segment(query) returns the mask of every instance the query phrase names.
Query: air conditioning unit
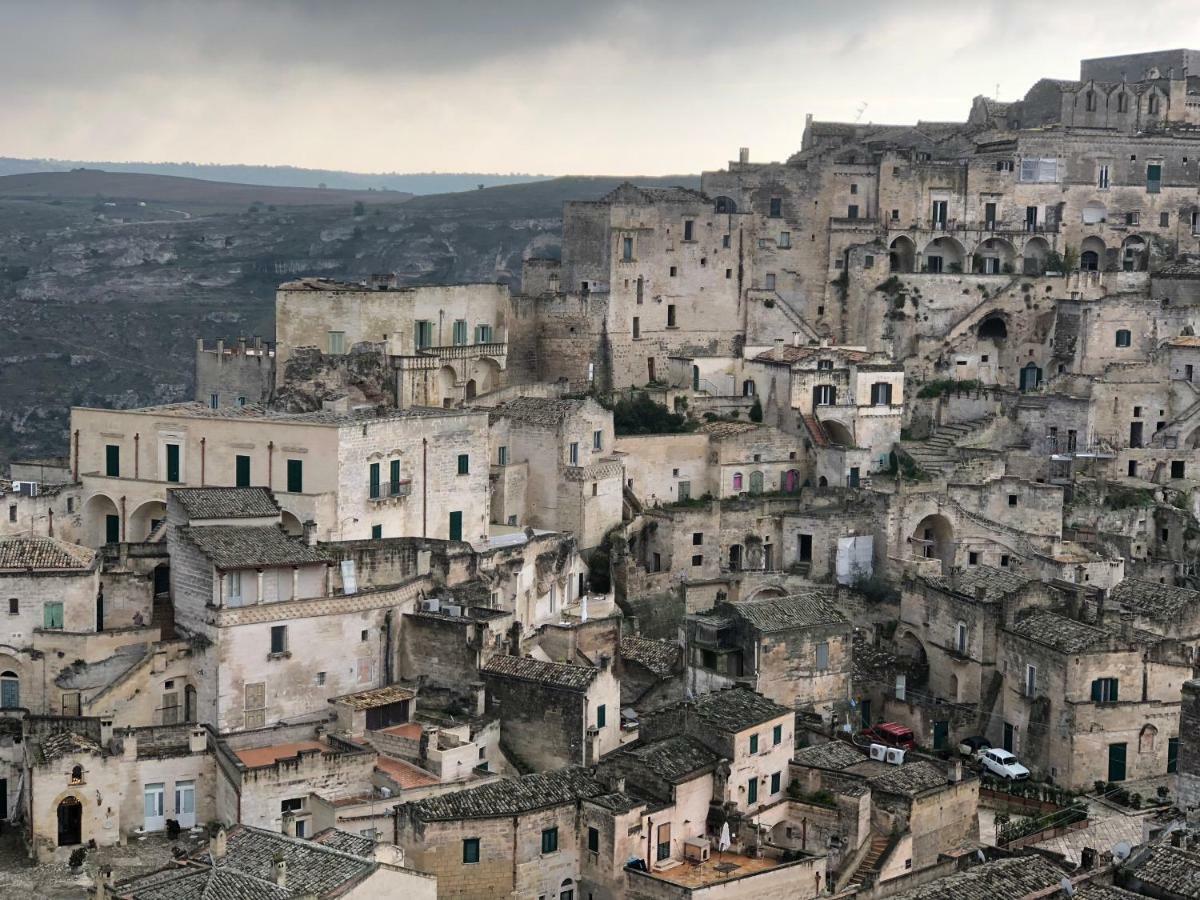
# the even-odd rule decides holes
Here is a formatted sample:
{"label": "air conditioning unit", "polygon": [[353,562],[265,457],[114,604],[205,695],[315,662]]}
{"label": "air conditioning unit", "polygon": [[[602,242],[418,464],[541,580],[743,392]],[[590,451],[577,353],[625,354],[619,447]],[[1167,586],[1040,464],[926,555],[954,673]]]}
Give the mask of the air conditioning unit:
{"label": "air conditioning unit", "polygon": [[439,612],[441,607],[440,599],[436,598],[429,598],[420,601],[420,610],[426,612]]}
{"label": "air conditioning unit", "polygon": [[898,748],[887,748],[886,753],[886,763],[899,766],[903,764],[905,756],[905,750]]}
{"label": "air conditioning unit", "polygon": [[869,755],[872,760],[884,761],[888,749],[884,744],[872,743],[869,749]]}
{"label": "air conditioning unit", "polygon": [[711,847],[708,842],[703,840],[691,838],[684,841],[684,859],[696,862],[705,862],[709,860]]}
{"label": "air conditioning unit", "polygon": [[446,604],[442,609],[443,613],[449,616],[461,617],[463,614],[463,606],[456,604]]}
{"label": "air conditioning unit", "polygon": [[38,496],[38,490],[39,486],[38,482],[32,481],[12,481],[13,492],[32,497]]}

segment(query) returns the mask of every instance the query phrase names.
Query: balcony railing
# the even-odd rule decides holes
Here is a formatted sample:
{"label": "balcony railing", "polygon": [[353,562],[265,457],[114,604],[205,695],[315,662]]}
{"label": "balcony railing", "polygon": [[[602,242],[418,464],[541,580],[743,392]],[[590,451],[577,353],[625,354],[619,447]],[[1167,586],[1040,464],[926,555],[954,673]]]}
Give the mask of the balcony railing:
{"label": "balcony railing", "polygon": [[442,360],[453,359],[468,359],[483,356],[502,356],[507,354],[507,342],[494,342],[425,347],[423,352],[438,355]]}
{"label": "balcony railing", "polygon": [[369,482],[369,499],[379,501],[388,499],[405,497],[411,494],[412,487],[411,480],[400,480],[396,481]]}

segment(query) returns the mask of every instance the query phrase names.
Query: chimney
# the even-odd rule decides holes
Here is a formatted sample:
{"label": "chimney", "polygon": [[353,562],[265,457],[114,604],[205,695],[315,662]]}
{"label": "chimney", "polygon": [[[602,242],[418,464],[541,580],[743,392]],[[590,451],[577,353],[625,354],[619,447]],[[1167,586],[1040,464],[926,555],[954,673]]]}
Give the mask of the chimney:
{"label": "chimney", "polygon": [[224,826],[219,826],[215,834],[210,837],[209,844],[209,851],[210,855],[214,861],[221,861],[225,858],[227,846],[227,834]]}
{"label": "chimney", "polygon": [[975,585],[974,594],[976,600],[982,602],[986,600],[987,588],[984,584]]}
{"label": "chimney", "polygon": [[963,775],[963,768],[962,761],[958,759],[953,759],[949,766],[947,776],[950,783],[958,783],[962,781]]}
{"label": "chimney", "polygon": [[281,831],[285,836],[294,837],[296,836],[295,814],[291,810],[282,812],[281,821]]}
{"label": "chimney", "polygon": [[123,758],[128,761],[135,761],[137,758],[137,739],[133,729],[126,729],[123,734],[122,738],[123,750]]}
{"label": "chimney", "polygon": [[485,684],[482,682],[472,682],[470,686],[472,695],[474,714],[480,716],[484,714],[486,710],[486,695]]}
{"label": "chimney", "polygon": [[282,853],[276,853],[273,858],[272,867],[272,879],[275,884],[281,888],[286,888],[287,880],[287,867],[286,860]]}
{"label": "chimney", "polygon": [[207,751],[207,729],[202,726],[192,726],[189,741],[189,751],[192,753],[201,753]]}
{"label": "chimney", "polygon": [[795,347],[800,347],[802,343],[802,336],[800,331],[794,331],[793,334],[792,345]]}
{"label": "chimney", "polygon": [[739,150],[739,163],[744,164],[749,163],[749,156],[750,152],[748,147],[741,147]]}
{"label": "chimney", "polygon": [[308,520],[303,523],[303,539],[305,544],[311,547],[316,545],[317,541],[317,526],[315,521]]}
{"label": "chimney", "polygon": [[600,666],[599,666],[602,671],[608,671],[611,660],[610,656],[607,654],[601,654],[599,660]]}
{"label": "chimney", "polygon": [[111,743],[113,735],[113,717],[101,717],[100,722],[100,742],[101,746],[107,749]]}
{"label": "chimney", "polygon": [[110,890],[112,882],[112,869],[108,866],[99,866],[95,872],[94,881],[95,896],[96,900],[108,900],[111,896]]}

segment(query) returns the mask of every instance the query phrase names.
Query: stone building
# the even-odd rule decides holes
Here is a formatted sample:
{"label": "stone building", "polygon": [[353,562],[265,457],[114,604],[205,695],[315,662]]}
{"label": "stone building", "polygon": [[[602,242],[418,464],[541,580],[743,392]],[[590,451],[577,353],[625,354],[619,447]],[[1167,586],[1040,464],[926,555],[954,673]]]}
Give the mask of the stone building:
{"label": "stone building", "polygon": [[608,657],[601,657],[595,666],[543,662],[538,659],[496,655],[482,666],[480,673],[487,690],[487,710],[499,716],[503,747],[521,769],[544,771],[572,765],[592,765],[604,755],[617,747],[620,741],[620,689]]}
{"label": "stone building", "polygon": [[235,344],[228,345],[221,339],[211,345],[202,339],[197,339],[195,373],[195,400],[215,408],[222,406],[244,406],[248,404],[269,404],[274,397],[276,374],[276,343],[256,337],[252,340],[240,337]]}
{"label": "stone building", "polygon": [[319,538],[337,540],[377,537],[420,536],[473,541],[488,536],[488,455],[487,418],[484,412],[422,409],[291,414],[253,405],[212,408],[200,402],[122,411],[77,408],[72,411],[72,463],[74,476],[82,482],[84,532],[88,546],[146,540],[165,518],[166,492],[173,487],[261,487],[275,492],[289,533],[300,534],[304,523],[314,521]]}

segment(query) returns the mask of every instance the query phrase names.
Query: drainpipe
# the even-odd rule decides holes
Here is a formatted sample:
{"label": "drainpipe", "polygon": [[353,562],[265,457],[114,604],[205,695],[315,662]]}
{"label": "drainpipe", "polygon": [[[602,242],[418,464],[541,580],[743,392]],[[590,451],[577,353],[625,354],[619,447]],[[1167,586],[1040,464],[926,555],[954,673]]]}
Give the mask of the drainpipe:
{"label": "drainpipe", "polygon": [[79,450],[80,430],[76,429],[74,433],[73,474],[73,480],[78,482],[79,478]]}
{"label": "drainpipe", "polygon": [[126,541],[126,497],[123,495],[120,499],[120,503],[121,523],[120,521],[121,531],[120,535],[122,543]]}
{"label": "drainpipe", "polygon": [[140,433],[135,433],[134,440],[135,449],[134,456],[134,478],[138,480],[139,474],[140,458]]}
{"label": "drainpipe", "polygon": [[48,536],[53,538],[54,534],[54,513],[52,508],[48,508]]}
{"label": "drainpipe", "polygon": [[427,537],[427,454],[428,442],[427,438],[422,438],[422,537]]}
{"label": "drainpipe", "polygon": [[268,454],[268,485],[267,483],[268,490],[273,490],[273,449],[274,445],[273,441],[269,441],[267,446]]}
{"label": "drainpipe", "polygon": [[393,680],[392,678],[393,658],[392,637],[393,621],[393,609],[388,609],[385,614],[384,627],[384,670],[385,684],[391,684]]}
{"label": "drainpipe", "polygon": [[202,437],[200,441],[201,460],[200,477],[200,483],[201,487],[205,486],[206,456],[206,437]]}

